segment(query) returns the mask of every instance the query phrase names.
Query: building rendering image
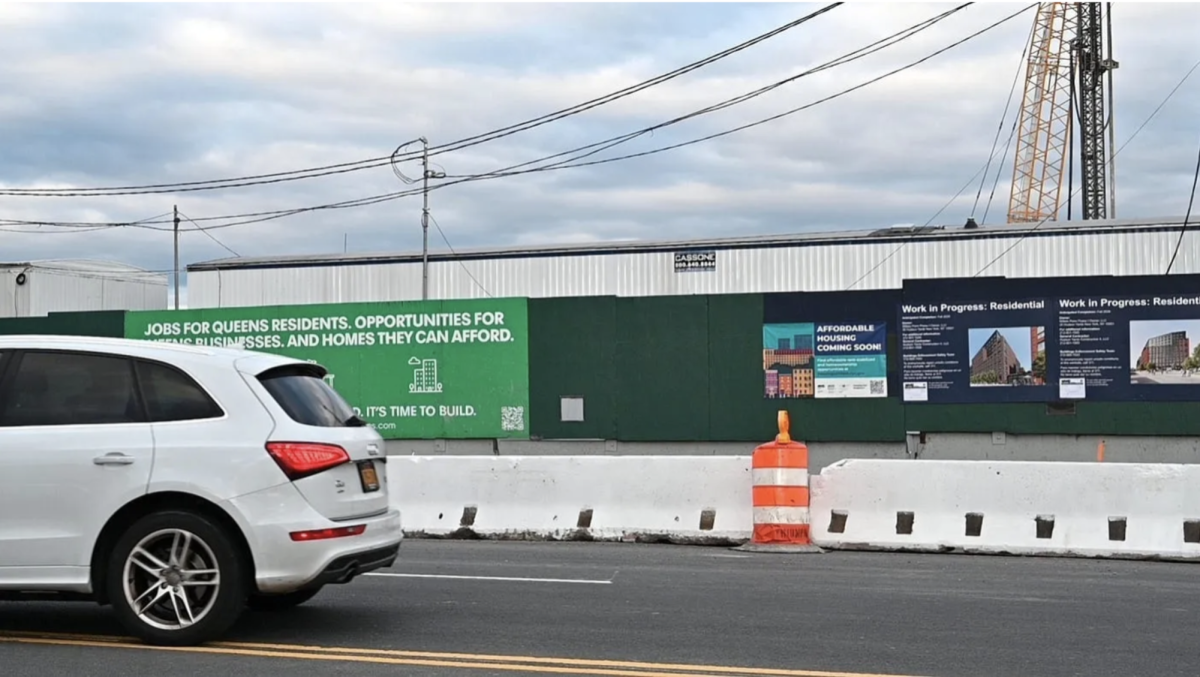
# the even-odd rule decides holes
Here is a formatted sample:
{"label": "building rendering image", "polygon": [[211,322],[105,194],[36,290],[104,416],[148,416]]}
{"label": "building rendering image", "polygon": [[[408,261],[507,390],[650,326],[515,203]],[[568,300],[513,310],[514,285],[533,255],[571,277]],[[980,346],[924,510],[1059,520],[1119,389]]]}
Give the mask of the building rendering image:
{"label": "building rendering image", "polygon": [[1190,341],[1185,331],[1175,331],[1149,338],[1145,343],[1136,364],[1136,369],[1140,370],[1157,369],[1181,369],[1191,354]]}
{"label": "building rendering image", "polygon": [[972,358],[970,373],[972,385],[1007,385],[1024,372],[1019,358],[1009,343],[999,330],[994,330],[990,336]]}

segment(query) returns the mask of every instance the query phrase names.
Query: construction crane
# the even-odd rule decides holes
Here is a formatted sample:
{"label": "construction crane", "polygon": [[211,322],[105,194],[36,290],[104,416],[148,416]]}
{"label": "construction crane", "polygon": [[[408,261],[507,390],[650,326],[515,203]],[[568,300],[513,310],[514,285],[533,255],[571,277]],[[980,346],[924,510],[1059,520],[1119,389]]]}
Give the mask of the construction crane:
{"label": "construction crane", "polygon": [[[1078,156],[1082,186],[1082,214],[1084,219],[1103,219],[1115,215],[1115,175],[1112,162],[1113,138],[1112,72],[1118,65],[1111,57],[1111,3],[1040,3],[1029,45],[1023,101],[1019,114],[1017,143],[1008,215],[1008,223],[1030,223],[1057,218],[1065,198],[1068,220],[1071,216],[1071,196],[1074,175],[1073,134],[1078,122],[1080,140]],[[1108,116],[1106,120],[1105,92],[1108,96]],[[1107,41],[1109,54],[1103,53]],[[1066,182],[1067,194],[1062,194]]]}

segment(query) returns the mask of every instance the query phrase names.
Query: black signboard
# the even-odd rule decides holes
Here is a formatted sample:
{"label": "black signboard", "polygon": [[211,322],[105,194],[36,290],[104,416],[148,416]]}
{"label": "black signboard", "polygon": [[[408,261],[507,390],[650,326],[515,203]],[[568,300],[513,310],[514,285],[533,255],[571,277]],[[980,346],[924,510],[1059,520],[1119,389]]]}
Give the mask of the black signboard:
{"label": "black signboard", "polygon": [[712,250],[704,251],[687,251],[674,253],[674,272],[712,271],[716,269],[717,258],[716,251]]}

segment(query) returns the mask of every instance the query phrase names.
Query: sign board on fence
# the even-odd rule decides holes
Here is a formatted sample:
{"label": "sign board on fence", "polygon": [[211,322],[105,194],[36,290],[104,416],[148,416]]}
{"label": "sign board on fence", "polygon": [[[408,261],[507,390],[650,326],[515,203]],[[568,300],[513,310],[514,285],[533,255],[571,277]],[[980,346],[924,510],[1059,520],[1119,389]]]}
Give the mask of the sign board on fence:
{"label": "sign board on fence", "polygon": [[1019,298],[966,302],[946,302],[935,300],[902,304],[900,311],[901,365],[904,399],[910,402],[948,403],[1045,401],[1055,397],[1047,378],[1046,351],[1046,333],[1054,318],[1053,300],[1045,298]]}
{"label": "sign board on fence", "polygon": [[808,322],[763,324],[764,396],[769,399],[815,398],[874,398],[887,396],[886,324],[877,322],[835,323]]}
{"label": "sign board on fence", "polygon": [[528,344],[526,299],[501,299],[279,306],[129,312],[126,316],[126,336],[131,338],[213,346],[232,345],[318,362],[330,370],[328,380],[385,439],[528,438]]}
{"label": "sign board on fence", "polygon": [[1200,399],[1200,296],[1168,295],[1139,296],[1006,298],[965,302],[928,300],[904,303],[900,310],[901,364],[905,402],[953,403],[1022,402],[1065,400],[1150,401]]}
{"label": "sign board on fence", "polygon": [[1170,295],[1150,295],[1143,297],[1079,297],[1058,299],[1057,339],[1060,389],[1068,391],[1059,396],[1087,399],[1128,400],[1194,400],[1200,398],[1200,296]]}

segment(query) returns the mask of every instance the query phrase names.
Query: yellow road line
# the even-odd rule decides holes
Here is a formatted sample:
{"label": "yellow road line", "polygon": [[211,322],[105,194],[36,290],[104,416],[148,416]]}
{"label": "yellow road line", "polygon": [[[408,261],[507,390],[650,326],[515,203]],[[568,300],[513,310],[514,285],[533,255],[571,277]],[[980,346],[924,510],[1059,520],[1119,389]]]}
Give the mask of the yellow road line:
{"label": "yellow road line", "polygon": [[58,633],[0,632],[0,643],[16,643],[55,646],[76,646],[102,648],[117,648],[201,654],[350,662],[447,668],[469,668],[531,673],[582,675],[603,675],[611,677],[710,677],[714,675],[731,675],[785,677],[906,677],[897,675],[682,664],[458,653],[451,653],[259,643],[221,642],[192,647],[162,647],[143,644],[131,638]]}

